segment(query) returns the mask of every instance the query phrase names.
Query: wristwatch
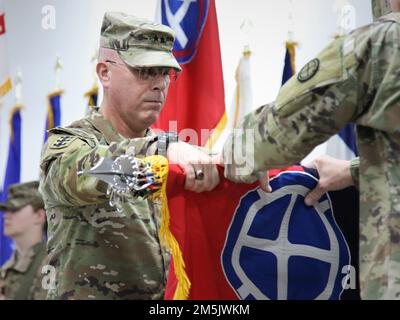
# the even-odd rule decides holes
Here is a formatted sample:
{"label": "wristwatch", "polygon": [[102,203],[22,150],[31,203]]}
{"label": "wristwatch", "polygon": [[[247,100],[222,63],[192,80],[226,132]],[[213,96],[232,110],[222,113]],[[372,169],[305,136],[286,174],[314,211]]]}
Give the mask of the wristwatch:
{"label": "wristwatch", "polygon": [[165,131],[167,132],[162,132],[158,135],[157,144],[157,154],[162,156],[167,157],[167,152],[169,143],[176,142],[178,142],[179,138],[177,133],[173,131]]}

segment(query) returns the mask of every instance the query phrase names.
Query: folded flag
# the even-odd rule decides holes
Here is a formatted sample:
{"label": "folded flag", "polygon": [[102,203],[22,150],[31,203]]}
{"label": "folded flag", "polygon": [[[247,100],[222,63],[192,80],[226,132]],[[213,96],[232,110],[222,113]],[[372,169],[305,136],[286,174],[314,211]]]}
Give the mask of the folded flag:
{"label": "folded flag", "polygon": [[114,160],[103,157],[91,170],[77,173],[91,175],[107,183],[110,203],[123,212],[121,204],[129,198],[138,196],[152,199],[159,198],[162,204],[162,218],[160,230],[160,240],[171,249],[173,258],[170,266],[165,299],[198,299],[303,300],[322,299],[326,300],[355,299],[359,298],[357,278],[358,238],[357,193],[327,193],[313,206],[306,206],[303,199],[318,183],[316,170],[296,166],[283,170],[270,170],[272,193],[265,193],[257,185],[235,184],[223,178],[223,172],[220,168],[221,183],[211,192],[199,194],[183,190],[185,176],[179,166],[169,165],[166,158],[159,156],[139,159],[124,155]]}
{"label": "folded flag", "polygon": [[221,170],[221,184],[211,192],[199,194],[183,190],[184,178],[182,170],[176,166],[170,166],[167,187],[168,203],[170,215],[169,229],[178,245],[179,253],[174,247],[166,291],[165,299],[216,299],[231,300],[244,299],[271,300],[352,299],[358,296],[355,273],[357,256],[357,196],[354,191],[324,195],[314,207],[307,207],[304,203],[304,196],[315,187],[318,181],[316,171],[298,166],[282,170],[270,171],[272,193],[266,194],[256,185],[235,184],[223,178]]}

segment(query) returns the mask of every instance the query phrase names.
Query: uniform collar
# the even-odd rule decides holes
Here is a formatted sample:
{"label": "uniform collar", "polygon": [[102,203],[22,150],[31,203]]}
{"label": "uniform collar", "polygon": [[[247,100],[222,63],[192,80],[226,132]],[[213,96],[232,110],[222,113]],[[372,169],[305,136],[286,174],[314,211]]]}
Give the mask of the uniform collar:
{"label": "uniform collar", "polygon": [[28,252],[24,256],[20,256],[17,251],[18,250],[15,250],[10,259],[6,262],[2,268],[2,271],[6,272],[5,271],[13,269],[14,270],[21,273],[25,273],[28,269],[32,261],[37,254],[45,245],[46,244],[42,241],[41,241],[30,248]]}
{"label": "uniform collar", "polygon": [[[109,120],[107,120],[101,112],[99,107],[94,107],[90,114],[88,119],[91,123],[103,136],[108,144],[110,144],[113,142],[119,143],[127,139],[117,132],[112,125]],[[145,137],[154,135],[150,127],[146,132]]]}

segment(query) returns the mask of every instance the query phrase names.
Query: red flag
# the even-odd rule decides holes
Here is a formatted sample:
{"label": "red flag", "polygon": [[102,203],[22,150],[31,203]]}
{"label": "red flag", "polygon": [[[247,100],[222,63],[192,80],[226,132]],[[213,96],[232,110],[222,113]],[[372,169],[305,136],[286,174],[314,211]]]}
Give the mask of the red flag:
{"label": "red flag", "polygon": [[[226,232],[214,232],[218,229],[222,230],[228,227],[238,202],[219,198],[225,190],[229,189],[229,199],[239,199],[247,191],[255,187],[242,184],[234,184],[224,179],[214,191],[199,195],[188,191],[182,192],[184,181],[184,174],[178,166],[170,166],[170,171],[167,188],[168,204],[171,214],[170,229],[180,246],[185,263],[185,269],[191,285],[188,299],[234,299],[238,299],[224,278],[219,255],[225,242]],[[165,298],[168,300],[173,299],[178,283],[173,263],[171,263]],[[206,225],[203,219],[208,220]],[[190,213],[186,210],[190,207]],[[205,211],[209,212],[205,217]],[[214,218],[218,213],[218,219]],[[205,207],[212,210],[207,211]]]}
{"label": "red flag", "polygon": [[[185,265],[186,273],[191,284],[189,292],[188,299],[202,300],[217,299],[237,300],[238,298],[234,291],[225,278],[221,263],[221,255],[226,239],[226,232],[232,220],[232,214],[235,210],[242,196],[259,185],[257,183],[250,185],[233,183],[224,178],[222,170],[220,170],[221,183],[211,192],[199,194],[183,190],[185,176],[182,169],[178,166],[171,165],[167,188],[168,204],[171,214],[170,229],[180,246]],[[173,262],[171,262],[165,298],[169,300],[173,299],[177,288],[178,282]],[[272,178],[284,170],[271,170],[269,174]],[[302,167],[292,167],[285,170],[293,170],[302,171]]]}
{"label": "red flag", "polygon": [[[154,126],[163,130],[171,130],[180,132],[180,138],[187,141],[190,134],[192,139],[190,143],[197,145],[205,145],[210,135],[203,131],[203,138],[201,129],[207,129],[211,130],[217,127],[225,114],[224,91],[223,77],[216,10],[214,0],[185,1],[175,0],[161,0],[161,11],[162,23],[170,26],[176,31],[176,39],[174,49],[174,53],[183,70],[177,82],[170,85],[167,100],[158,120]],[[192,129],[197,133],[197,138],[188,132],[181,132],[185,129]],[[176,125],[169,126],[169,121],[177,121]]]}
{"label": "red flag", "polygon": [[5,38],[6,34],[5,14],[3,10],[2,4],[2,0],[0,0],[0,98],[4,95],[11,90],[12,86],[11,80],[9,74],[9,69],[7,61],[6,46]]}
{"label": "red flag", "polygon": [[[260,190],[257,183],[250,185],[232,183],[224,178],[220,169],[221,183],[213,191],[199,194],[183,190],[184,180],[183,171],[177,166],[170,166],[167,187],[169,216],[166,220],[164,211],[162,226],[169,225],[170,232],[161,232],[162,238],[167,240],[172,249],[173,257],[168,278],[165,299],[215,300],[264,299],[276,300],[343,299],[349,293],[344,291],[343,283],[347,283],[352,266],[350,264],[357,255],[354,250],[350,253],[348,243],[355,239],[357,222],[347,220],[349,207],[356,196],[325,194],[315,206],[309,207],[304,204],[304,196],[317,185],[318,181],[314,170],[298,166],[291,167],[284,170],[273,170],[269,172],[272,193],[267,194]],[[338,208],[337,204],[348,204],[343,208]]]}

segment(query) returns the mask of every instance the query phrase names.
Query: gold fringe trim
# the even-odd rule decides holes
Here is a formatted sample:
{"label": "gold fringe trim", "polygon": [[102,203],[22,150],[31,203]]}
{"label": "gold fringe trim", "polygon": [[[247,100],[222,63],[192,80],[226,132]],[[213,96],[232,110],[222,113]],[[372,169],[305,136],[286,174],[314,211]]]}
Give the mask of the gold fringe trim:
{"label": "gold fringe trim", "polygon": [[294,74],[296,74],[295,54],[295,49],[298,45],[298,43],[297,42],[287,41],[286,44],[286,48],[289,52],[290,57],[291,61],[291,65],[293,73]]}
{"label": "gold fringe trim", "polygon": [[10,79],[7,79],[4,83],[0,85],[0,97],[1,97],[5,96],[7,92],[9,92],[12,88],[12,84]]}
{"label": "gold fringe trim", "polygon": [[93,95],[98,95],[99,88],[97,87],[99,86],[94,86],[93,88],[88,91],[84,94],[84,97],[89,99],[88,104],[89,107],[94,107],[95,105],[93,97]]}
{"label": "gold fringe trim", "polygon": [[160,198],[162,205],[161,213],[162,215],[160,231],[160,238],[162,244],[171,249],[173,258],[175,272],[178,282],[178,284],[174,296],[174,300],[188,300],[191,284],[185,270],[185,263],[183,257],[183,255],[178,242],[170,230],[170,214],[168,206],[168,200],[166,191],[169,168],[168,165],[168,161],[165,157],[156,155],[158,156],[152,156],[144,159],[144,161],[152,163],[152,170],[156,175],[156,179],[163,186],[149,198],[152,199]]}

